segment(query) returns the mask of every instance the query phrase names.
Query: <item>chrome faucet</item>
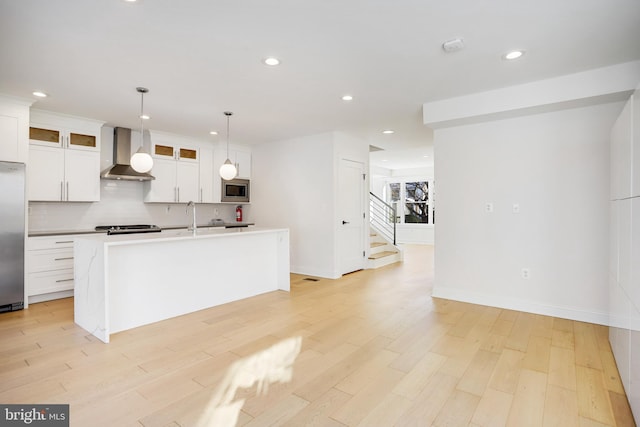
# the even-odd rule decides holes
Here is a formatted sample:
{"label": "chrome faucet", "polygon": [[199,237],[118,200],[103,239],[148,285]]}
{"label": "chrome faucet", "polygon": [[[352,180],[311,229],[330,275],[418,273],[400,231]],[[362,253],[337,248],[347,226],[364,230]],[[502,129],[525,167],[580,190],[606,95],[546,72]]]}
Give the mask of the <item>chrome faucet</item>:
{"label": "chrome faucet", "polygon": [[194,235],[195,234],[197,230],[196,219],[196,206],[194,202],[192,201],[188,201],[186,209],[186,213],[188,213],[189,208],[191,205],[193,214],[192,221],[192,223],[188,228],[189,231],[193,231]]}

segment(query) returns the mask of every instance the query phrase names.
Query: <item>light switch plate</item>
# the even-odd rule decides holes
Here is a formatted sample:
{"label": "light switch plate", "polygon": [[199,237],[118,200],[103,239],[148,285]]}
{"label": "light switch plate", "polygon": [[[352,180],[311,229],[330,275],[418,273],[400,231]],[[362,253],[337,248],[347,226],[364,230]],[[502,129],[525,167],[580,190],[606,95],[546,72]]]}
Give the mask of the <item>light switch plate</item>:
{"label": "light switch plate", "polygon": [[494,211],[494,207],[493,203],[489,202],[488,201],[485,205],[485,212],[490,213],[492,213]]}

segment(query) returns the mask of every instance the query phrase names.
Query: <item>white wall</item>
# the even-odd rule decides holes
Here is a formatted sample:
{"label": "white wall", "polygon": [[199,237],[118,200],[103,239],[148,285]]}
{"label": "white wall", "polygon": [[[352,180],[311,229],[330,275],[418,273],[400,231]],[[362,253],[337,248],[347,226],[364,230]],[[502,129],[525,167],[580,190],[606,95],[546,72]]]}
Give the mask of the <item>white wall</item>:
{"label": "white wall", "polygon": [[[292,272],[320,277],[335,278],[340,277],[338,260],[336,228],[337,202],[337,172],[340,159],[345,158],[363,162],[368,170],[368,146],[366,142],[342,132],[332,132],[255,146],[252,152],[252,211],[254,216],[260,220],[261,224],[268,227],[290,228],[290,267]],[[364,189],[370,185],[366,181]]]}
{"label": "white wall", "polygon": [[[453,299],[604,324],[607,320],[609,159],[608,134],[615,119],[622,109],[622,103],[612,103],[437,130],[435,134],[435,177],[437,184],[438,225],[435,234],[435,283],[433,295]],[[522,268],[529,268],[530,280],[521,278]],[[485,212],[486,203],[493,203],[494,213]],[[512,213],[512,204],[520,204],[520,213]]]}
{"label": "white wall", "polygon": [[292,272],[322,277],[335,277],[334,253],[335,235],[333,220],[335,208],[334,191],[334,166],[333,134],[327,133],[295,139],[259,145],[252,150],[252,208],[255,216],[260,219],[261,225],[268,227],[290,228],[290,267]]}

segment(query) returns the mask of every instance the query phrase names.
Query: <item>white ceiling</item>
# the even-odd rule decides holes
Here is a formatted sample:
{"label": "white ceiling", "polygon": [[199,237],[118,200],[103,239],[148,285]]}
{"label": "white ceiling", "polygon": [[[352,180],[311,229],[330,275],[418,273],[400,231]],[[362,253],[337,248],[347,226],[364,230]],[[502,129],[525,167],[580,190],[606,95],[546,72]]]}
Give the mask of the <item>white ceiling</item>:
{"label": "white ceiling", "polygon": [[[253,144],[335,130],[355,132],[386,151],[372,155],[372,164],[390,168],[433,163],[419,153],[431,153],[432,132],[421,124],[421,105],[427,102],[640,59],[640,0],[477,0],[439,1],[417,0],[334,0],[312,1],[288,0],[138,0],[137,4],[118,0],[0,0],[0,93],[29,98],[35,89],[51,95],[33,107],[104,120],[113,125],[137,128],[140,99],[135,87],[144,86],[151,90],[145,98],[145,112],[153,117],[146,127],[215,141],[225,138],[225,109],[235,113],[231,120],[231,142]],[[448,54],[441,49],[443,41],[463,37],[466,49]],[[527,50],[521,59],[507,63],[500,56],[514,47]],[[281,65],[272,69],[262,64],[261,59],[272,55],[281,59]],[[347,103],[341,100],[343,94],[352,94],[355,100]],[[216,138],[208,135],[212,128],[221,132]],[[387,128],[396,130],[391,136],[380,133]],[[403,163],[401,152],[411,163]]]}

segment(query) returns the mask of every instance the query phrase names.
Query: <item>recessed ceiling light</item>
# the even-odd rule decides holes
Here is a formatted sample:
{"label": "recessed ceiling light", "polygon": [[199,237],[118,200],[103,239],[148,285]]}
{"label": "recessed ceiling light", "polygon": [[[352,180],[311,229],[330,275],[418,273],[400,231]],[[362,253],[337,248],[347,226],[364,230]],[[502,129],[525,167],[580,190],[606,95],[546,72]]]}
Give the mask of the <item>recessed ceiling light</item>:
{"label": "recessed ceiling light", "polygon": [[430,156],[428,155],[423,155],[423,158],[427,158]]}
{"label": "recessed ceiling light", "polygon": [[382,162],[388,162],[388,160],[387,159],[383,159]]}
{"label": "recessed ceiling light", "polygon": [[218,132],[216,131],[210,131],[209,133],[212,135],[218,135]]}
{"label": "recessed ceiling light", "polygon": [[346,101],[350,101],[353,100],[353,96],[349,95],[344,95],[343,97],[342,95],[342,100]]}
{"label": "recessed ceiling light", "polygon": [[280,60],[274,57],[269,57],[265,59],[264,60],[263,62],[267,65],[272,66],[276,66],[280,64]]}
{"label": "recessed ceiling light", "polygon": [[35,91],[31,93],[34,95],[34,96],[44,98],[48,96],[46,93],[39,91]]}
{"label": "recessed ceiling light", "polygon": [[150,116],[145,114],[144,114],[139,117],[144,120],[149,120],[150,118]]}
{"label": "recessed ceiling light", "polygon": [[385,134],[393,134],[394,132],[394,130],[388,129],[387,130],[383,130],[382,133]]}
{"label": "recessed ceiling light", "polygon": [[524,55],[524,51],[522,50],[513,50],[515,51],[511,51],[503,55],[503,59],[508,60],[512,60],[517,59]]}

